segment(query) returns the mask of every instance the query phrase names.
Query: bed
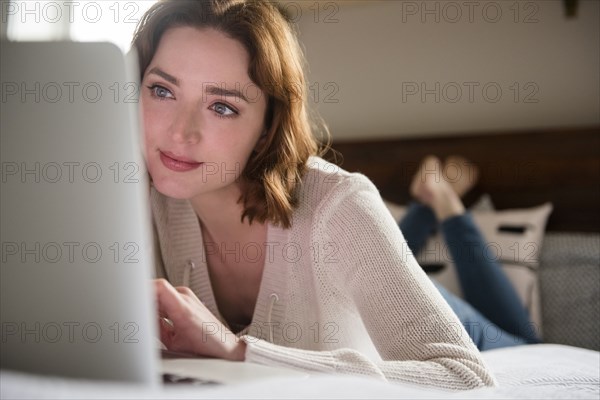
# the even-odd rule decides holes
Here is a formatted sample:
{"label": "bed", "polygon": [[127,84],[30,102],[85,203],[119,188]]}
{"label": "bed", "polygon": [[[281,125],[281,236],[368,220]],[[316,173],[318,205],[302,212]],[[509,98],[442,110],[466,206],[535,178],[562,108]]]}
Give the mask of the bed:
{"label": "bed", "polygon": [[347,170],[362,172],[373,180],[386,200],[393,205],[405,205],[409,202],[408,185],[421,159],[429,153],[444,157],[453,154],[461,154],[481,167],[481,181],[466,199],[467,205],[483,208],[485,212],[497,213],[508,210],[530,209],[548,202],[552,203],[552,210],[543,221],[542,235],[538,238],[540,249],[535,265],[525,266],[537,284],[538,308],[545,343],[493,350],[482,353],[484,358],[495,374],[500,387],[450,393],[434,389],[395,384],[357,377],[343,376],[311,376],[305,379],[278,378],[228,386],[182,386],[163,389],[137,388],[125,385],[71,380],[31,375],[9,371],[0,371],[0,395],[1,399],[18,398],[302,398],[568,398],[600,399],[600,221],[600,127],[510,133],[445,135],[436,138],[351,142],[335,142],[333,147],[344,156],[336,161]]}
{"label": "bed", "polygon": [[428,388],[399,384],[392,384],[362,377],[317,375],[302,379],[268,379],[225,386],[178,386],[161,389],[142,388],[121,384],[69,380],[62,378],[51,378],[4,371],[0,372],[0,393],[2,399],[98,399],[181,399],[204,398],[271,398],[276,399],[299,398],[341,398],[456,399],[541,399],[599,399],[600,356],[597,351],[555,344],[540,344],[493,350],[482,353],[487,363],[495,373],[499,386],[495,388],[485,388],[468,391],[450,392]]}

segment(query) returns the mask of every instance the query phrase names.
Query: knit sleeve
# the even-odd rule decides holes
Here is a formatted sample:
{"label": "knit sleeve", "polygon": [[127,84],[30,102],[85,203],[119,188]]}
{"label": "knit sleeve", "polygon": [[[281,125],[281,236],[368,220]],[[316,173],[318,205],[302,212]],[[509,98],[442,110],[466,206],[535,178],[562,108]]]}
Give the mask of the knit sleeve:
{"label": "knit sleeve", "polygon": [[452,390],[470,389],[485,386],[495,386],[496,382],[458,319],[410,253],[402,234],[384,205],[376,188],[365,176],[355,174],[343,180],[330,192],[317,211],[313,228],[313,238],[322,243],[335,243],[338,249],[336,261],[314,266],[353,302],[382,360],[374,361],[353,349],[343,348],[332,351],[317,351],[288,348],[250,337],[244,338],[247,343],[246,361],[273,364],[311,371],[366,375],[388,380],[413,384],[429,385]]}

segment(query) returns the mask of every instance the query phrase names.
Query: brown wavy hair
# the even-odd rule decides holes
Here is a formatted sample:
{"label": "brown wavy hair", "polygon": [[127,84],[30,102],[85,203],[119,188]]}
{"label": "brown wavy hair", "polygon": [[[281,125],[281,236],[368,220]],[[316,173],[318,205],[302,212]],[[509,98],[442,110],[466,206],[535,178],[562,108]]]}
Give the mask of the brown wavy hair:
{"label": "brown wavy hair", "polygon": [[320,127],[326,144],[321,144],[313,135],[307,104],[307,84],[304,71],[305,59],[297,38],[296,30],[277,3],[264,0],[162,0],[151,7],[142,18],[136,30],[132,43],[138,53],[140,71],[142,78],[156,51],[162,36],[168,29],[183,26],[215,29],[240,42],[250,54],[249,77],[267,96],[267,111],[265,117],[266,136],[259,141],[260,145],[252,154],[241,176],[243,185],[241,199],[245,207],[240,220],[248,217],[250,224],[255,219],[261,222],[269,221],[287,228],[291,226],[292,213],[298,204],[298,192],[302,177],[306,171],[308,156],[324,154],[329,147],[329,135],[324,124]]}

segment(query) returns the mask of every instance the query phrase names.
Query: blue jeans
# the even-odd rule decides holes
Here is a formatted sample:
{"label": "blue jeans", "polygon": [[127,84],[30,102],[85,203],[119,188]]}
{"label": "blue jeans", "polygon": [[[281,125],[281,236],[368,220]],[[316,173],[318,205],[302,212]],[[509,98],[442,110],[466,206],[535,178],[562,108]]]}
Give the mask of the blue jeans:
{"label": "blue jeans", "polygon": [[409,207],[406,215],[399,224],[411,251],[415,254],[423,247],[429,237],[439,228],[444,238],[456,267],[458,277],[465,300],[458,298],[434,281],[439,291],[457,315],[478,348],[483,351],[495,348],[540,342],[536,330],[518,296],[514,288],[503,271],[500,265],[485,253],[485,241],[469,213],[449,218],[439,224],[432,210],[424,205],[413,203]]}

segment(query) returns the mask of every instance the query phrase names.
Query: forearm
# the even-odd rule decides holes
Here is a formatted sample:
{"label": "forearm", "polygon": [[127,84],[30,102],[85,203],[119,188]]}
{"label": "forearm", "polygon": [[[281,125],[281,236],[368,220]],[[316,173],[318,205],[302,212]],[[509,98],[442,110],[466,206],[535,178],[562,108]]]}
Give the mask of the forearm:
{"label": "forearm", "polygon": [[359,375],[396,382],[432,386],[453,390],[463,390],[495,385],[495,381],[484,366],[480,365],[476,357],[458,346],[447,346],[446,350],[450,349],[459,357],[439,357],[428,361],[398,360],[372,361],[356,350],[345,348],[329,351],[319,351],[291,348],[278,345],[249,336],[245,336],[241,337],[248,343],[246,354],[246,361],[264,365],[277,366],[316,373]]}

